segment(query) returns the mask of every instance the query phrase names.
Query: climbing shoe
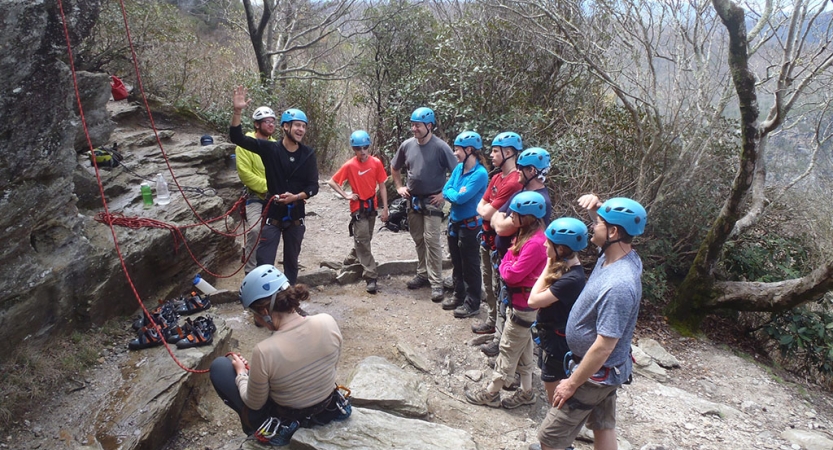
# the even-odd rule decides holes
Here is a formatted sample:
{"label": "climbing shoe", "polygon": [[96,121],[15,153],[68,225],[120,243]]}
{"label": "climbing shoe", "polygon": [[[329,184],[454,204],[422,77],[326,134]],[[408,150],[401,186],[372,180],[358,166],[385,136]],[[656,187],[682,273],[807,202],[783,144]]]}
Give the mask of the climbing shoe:
{"label": "climbing shoe", "polygon": [[421,288],[430,286],[430,281],[426,278],[420,275],[416,275],[415,277],[410,280],[406,283],[406,287],[410,290],[420,289]]}
{"label": "climbing shoe", "polygon": [[536,397],[532,390],[525,391],[518,389],[510,396],[502,400],[501,401],[501,407],[508,409],[513,409],[524,405],[528,405],[535,404],[536,400]]}
{"label": "climbing shoe", "polygon": [[213,340],[213,336],[216,331],[216,327],[210,317],[201,316],[194,320],[186,319],[186,326],[190,327],[190,331],[185,337],[176,343],[178,349],[182,349],[200,346],[210,345]]}
{"label": "climbing shoe", "polygon": [[149,325],[141,328],[138,332],[138,337],[127,344],[130,350],[136,350],[158,346],[162,344],[162,339],[154,326]]}
{"label": "climbing shoe", "polygon": [[495,408],[501,407],[501,401],[499,391],[493,394],[484,389],[473,391],[467,391],[465,394],[466,400],[470,403],[477,405],[483,405]]}
{"label": "climbing shoe", "polygon": [[261,443],[272,446],[285,446],[289,444],[292,437],[301,424],[297,421],[282,420],[274,417],[270,417],[255,431],[254,436]]}
{"label": "climbing shoe", "polygon": [[182,315],[189,315],[206,310],[212,306],[207,296],[202,296],[198,295],[193,291],[190,296],[186,296],[182,298],[176,304],[175,313]]}

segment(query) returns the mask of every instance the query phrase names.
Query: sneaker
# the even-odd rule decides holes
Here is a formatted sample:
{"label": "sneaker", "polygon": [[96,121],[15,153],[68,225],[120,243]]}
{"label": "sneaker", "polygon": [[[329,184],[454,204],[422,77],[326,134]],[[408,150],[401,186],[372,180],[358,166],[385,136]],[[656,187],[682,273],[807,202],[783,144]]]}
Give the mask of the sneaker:
{"label": "sneaker", "polygon": [[499,408],[501,405],[500,393],[498,392],[492,394],[483,388],[482,390],[472,391],[467,391],[465,394],[466,400],[470,403],[477,405],[483,405],[495,408]]}
{"label": "sneaker", "polygon": [[464,301],[453,296],[444,299],[441,304],[443,310],[454,310],[460,306],[463,305]]}
{"label": "sneaker", "polygon": [[479,322],[481,323],[471,325],[471,331],[476,334],[492,334],[496,332],[496,328],[495,328],[494,324],[490,324],[487,322]]}
{"label": "sneaker", "polygon": [[455,318],[466,318],[474,316],[479,314],[480,310],[479,309],[473,309],[468,304],[464,302],[463,304],[459,306],[454,310],[453,314]]}
{"label": "sneaker", "polygon": [[444,297],[444,292],[442,288],[432,288],[431,293],[431,301],[436,303],[441,302],[443,301]]}
{"label": "sneaker", "polygon": [[372,294],[376,294],[377,292],[377,280],[375,279],[368,279],[366,282],[366,292]]}
{"label": "sneaker", "polygon": [[524,391],[519,389],[510,396],[501,400],[501,407],[508,409],[513,409],[524,405],[528,405],[535,404],[536,400],[536,396],[532,390]]}
{"label": "sneaker", "polygon": [[420,275],[416,275],[416,276],[407,282],[406,285],[408,289],[413,290],[418,289],[424,287],[430,287],[430,281],[426,278]]}
{"label": "sneaker", "polygon": [[449,275],[443,279],[443,287],[444,289],[449,291],[453,291],[455,287],[455,283],[452,275]]}
{"label": "sneaker", "polygon": [[496,357],[499,353],[499,343],[494,340],[490,342],[480,346],[481,351],[488,357]]}

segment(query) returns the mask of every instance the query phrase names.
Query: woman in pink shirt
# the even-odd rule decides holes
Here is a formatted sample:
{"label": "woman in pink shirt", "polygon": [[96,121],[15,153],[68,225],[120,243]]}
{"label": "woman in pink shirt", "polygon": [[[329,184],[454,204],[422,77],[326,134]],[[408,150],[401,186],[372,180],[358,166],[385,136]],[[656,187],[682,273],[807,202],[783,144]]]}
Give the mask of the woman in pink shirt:
{"label": "woman in pink shirt", "polygon": [[[499,270],[507,291],[501,294],[500,299],[509,302],[506,322],[499,346],[500,352],[497,358],[491,382],[485,389],[466,392],[466,398],[470,403],[510,409],[529,404],[535,404],[536,398],[532,390],[533,352],[533,343],[530,329],[536,317],[536,310],[527,304],[531,290],[547,263],[543,218],[546,211],[546,204],[543,195],[533,191],[526,191],[515,196],[511,201],[510,208],[512,221],[518,225],[519,230],[512,246],[502,260]],[[500,395],[500,388],[513,382],[516,370],[520,374],[521,388],[511,396],[501,400]]]}

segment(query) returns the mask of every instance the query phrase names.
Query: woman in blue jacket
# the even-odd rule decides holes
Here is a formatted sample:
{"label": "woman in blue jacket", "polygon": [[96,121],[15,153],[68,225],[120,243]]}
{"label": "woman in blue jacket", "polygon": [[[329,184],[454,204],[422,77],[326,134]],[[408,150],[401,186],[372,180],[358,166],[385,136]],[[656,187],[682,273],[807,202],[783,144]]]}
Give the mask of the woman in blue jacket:
{"label": "woman in blue jacket", "polygon": [[480,308],[482,284],[478,233],[481,228],[482,220],[477,213],[477,205],[484,194],[488,183],[488,173],[484,165],[480,151],[482,147],[482,140],[478,132],[466,131],[457,136],[454,142],[454,153],[459,163],[454,169],[443,190],[443,196],[451,205],[448,226],[448,244],[453,266],[454,294],[441,302],[444,310],[454,310],[454,317],[465,318],[479,314]]}

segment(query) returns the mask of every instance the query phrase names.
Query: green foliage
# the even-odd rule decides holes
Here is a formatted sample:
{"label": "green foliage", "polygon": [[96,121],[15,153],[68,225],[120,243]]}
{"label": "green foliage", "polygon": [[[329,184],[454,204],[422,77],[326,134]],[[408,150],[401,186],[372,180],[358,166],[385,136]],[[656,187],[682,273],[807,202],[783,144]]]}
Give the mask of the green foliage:
{"label": "green foliage", "polygon": [[808,374],[812,374],[814,370],[826,377],[833,376],[833,315],[830,311],[828,301],[820,307],[801,306],[783,313],[773,314],[768,324],[764,326],[763,330],[775,343],[782,356],[789,360],[790,366],[794,370]]}
{"label": "green foliage", "polygon": [[809,256],[806,248],[799,237],[785,237],[776,233],[764,234],[759,237],[751,236],[740,240],[727,242],[725,246],[725,256],[722,263],[724,268],[734,280],[770,282],[800,277],[809,270]]}

